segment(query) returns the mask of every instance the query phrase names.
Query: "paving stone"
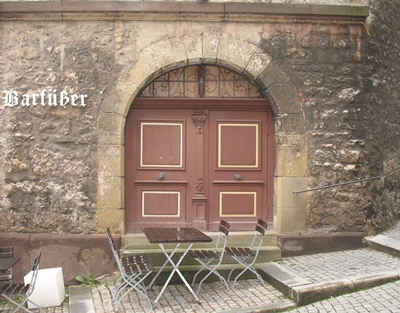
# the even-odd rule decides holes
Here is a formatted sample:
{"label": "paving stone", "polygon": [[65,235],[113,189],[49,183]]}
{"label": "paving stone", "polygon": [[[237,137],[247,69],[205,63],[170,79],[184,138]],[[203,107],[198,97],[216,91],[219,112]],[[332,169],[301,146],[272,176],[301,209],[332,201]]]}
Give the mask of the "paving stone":
{"label": "paving stone", "polygon": [[[298,313],[322,313],[333,312],[337,313],[392,312],[400,312],[400,282],[398,275],[400,268],[400,258],[369,248],[284,258],[279,262],[270,262],[264,267],[281,274],[281,279],[292,288],[297,285],[306,285],[330,283],[343,280],[350,281],[355,285],[361,282],[378,280],[383,277],[393,277],[393,281],[370,288],[336,297],[330,298],[297,308],[293,301],[288,300],[284,293],[267,283],[264,288],[255,278],[237,282],[234,290],[229,291],[219,282],[203,284],[200,296],[201,304],[196,303],[187,289],[182,285],[168,286],[156,309],[152,311],[146,299],[134,292],[130,293],[124,300],[119,313],[143,312],[164,313],[180,312],[185,313],[203,313],[212,312],[235,313],[288,311]],[[96,313],[113,313],[112,298],[113,287],[110,283],[91,287],[91,295]],[[69,313],[69,301],[65,300],[62,306],[55,308],[45,308],[44,313]],[[382,235],[400,240],[400,222],[395,227]],[[154,299],[161,288],[157,287],[150,291],[150,297]]]}

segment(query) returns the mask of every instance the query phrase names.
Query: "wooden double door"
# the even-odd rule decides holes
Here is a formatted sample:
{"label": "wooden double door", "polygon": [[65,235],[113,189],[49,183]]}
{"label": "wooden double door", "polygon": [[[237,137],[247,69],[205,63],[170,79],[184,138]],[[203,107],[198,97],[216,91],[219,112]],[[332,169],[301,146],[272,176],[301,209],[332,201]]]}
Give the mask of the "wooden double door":
{"label": "wooden double door", "polygon": [[258,217],[272,222],[273,204],[274,139],[271,111],[267,108],[248,110],[218,108],[212,109],[186,108],[171,108],[132,108],[127,119],[126,132],[126,153],[125,157],[126,171],[126,232],[140,232],[143,227],[172,226],[177,227],[194,226],[202,230],[217,230],[221,219],[229,220],[234,230],[253,230]]}

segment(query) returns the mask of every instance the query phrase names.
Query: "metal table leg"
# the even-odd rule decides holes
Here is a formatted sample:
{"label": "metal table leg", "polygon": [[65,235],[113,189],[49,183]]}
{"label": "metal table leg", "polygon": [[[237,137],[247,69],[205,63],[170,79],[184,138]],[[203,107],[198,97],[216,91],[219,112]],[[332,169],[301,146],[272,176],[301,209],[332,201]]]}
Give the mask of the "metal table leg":
{"label": "metal table leg", "polygon": [[165,255],[167,259],[156,275],[153,279],[149,286],[153,285],[155,280],[167,264],[169,263],[172,265],[173,269],[171,273],[165,283],[162,289],[154,302],[156,304],[168,285],[173,276],[175,272],[181,277],[181,279],[191,293],[197,301],[200,301],[197,295],[193,290],[190,285],[186,280],[181,272],[180,273],[179,266],[180,264],[193,245],[193,243],[190,244],[176,263],[173,262],[172,257],[174,255],[178,248],[180,244],[179,243],[169,255],[167,251],[166,251],[163,244],[159,242],[159,245]]}

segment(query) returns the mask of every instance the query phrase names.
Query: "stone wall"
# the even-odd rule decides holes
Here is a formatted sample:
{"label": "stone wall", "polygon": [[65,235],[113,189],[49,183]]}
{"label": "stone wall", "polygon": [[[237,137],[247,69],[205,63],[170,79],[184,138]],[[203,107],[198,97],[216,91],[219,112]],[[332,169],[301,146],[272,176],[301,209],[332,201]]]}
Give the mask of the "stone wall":
{"label": "stone wall", "polygon": [[2,78],[2,91],[16,91],[21,94],[40,94],[44,89],[47,94],[65,90],[72,94],[88,94],[88,103],[86,107],[69,105],[52,107],[48,105],[38,105],[6,107],[1,106],[0,123],[0,156],[1,160],[0,201],[0,231],[24,232],[75,233],[96,233],[96,191],[97,163],[96,158],[97,144],[96,115],[98,104],[101,100],[101,91],[105,88],[106,66],[112,66],[109,62],[96,55],[96,45],[89,49],[89,41],[84,41],[86,36],[94,33],[78,23],[66,25],[57,22],[27,23],[12,23],[6,22],[0,24],[0,29],[2,41],[0,70]]}
{"label": "stone wall", "polygon": [[[304,33],[292,32],[284,27],[277,29],[262,42],[262,47],[271,53],[272,58],[279,61],[280,65],[285,68],[301,94],[305,112],[309,145],[308,150],[308,188],[321,187],[354,180],[364,177],[368,169],[363,166],[364,142],[364,121],[360,117],[359,108],[363,106],[361,95],[364,91],[363,81],[360,76],[364,66],[364,39],[361,28],[348,25],[329,26],[321,25],[302,26]],[[352,185],[349,189],[329,189],[325,191],[308,192],[308,231],[363,231],[365,220],[363,209],[365,205],[364,199],[359,195],[359,186]]]}
{"label": "stone wall", "polygon": [[[13,268],[13,283],[22,283],[25,275],[31,271],[35,258],[42,252],[40,267],[42,269],[57,267],[62,267],[64,281],[66,285],[77,284],[76,276],[81,276],[87,280],[91,274],[97,277],[106,279],[114,279],[114,273],[119,270],[112,253],[108,239],[106,235],[75,235],[25,234],[18,234],[0,233],[0,246],[14,246],[14,256],[20,259]],[[121,246],[121,236],[117,235],[113,235],[114,244],[118,250]]]}
{"label": "stone wall", "polygon": [[[358,42],[363,52],[357,54],[360,62],[355,76],[346,74],[348,67],[341,62],[337,66],[339,77],[331,78],[330,88],[325,89],[326,85],[317,89],[320,94],[325,94],[329,99],[320,99],[312,102],[312,107],[322,100],[326,109],[314,111],[310,119],[317,117],[312,135],[315,145],[315,157],[310,168],[312,179],[309,187],[319,186],[325,179],[327,185],[343,182],[374,177],[393,171],[388,175],[378,179],[316,192],[310,196],[308,224],[312,231],[324,229],[336,231],[362,231],[369,234],[374,234],[391,226],[399,219],[400,211],[398,196],[399,171],[395,169],[400,165],[398,161],[399,151],[399,143],[398,139],[399,125],[397,114],[399,100],[398,89],[398,48],[400,43],[399,28],[396,20],[400,13],[398,2],[370,1],[370,16],[367,21],[369,33],[364,42]],[[331,100],[332,95],[342,99],[344,106],[333,106]],[[342,85],[342,91],[338,92],[334,87]],[[344,59],[349,60],[351,56],[342,55]],[[342,52],[346,44],[340,44]],[[332,138],[330,144],[325,140]]]}
{"label": "stone wall", "polygon": [[[302,82],[309,82],[310,87],[304,93],[307,98],[309,127],[313,156],[310,161],[310,174],[309,187],[327,185],[379,176],[398,168],[399,143],[398,139],[399,125],[397,114],[399,100],[398,89],[398,48],[400,43],[399,28],[396,20],[400,13],[397,1],[370,1],[370,16],[367,22],[369,34],[363,41],[334,40],[330,43],[337,49],[327,60],[326,66],[317,68],[303,77]],[[400,211],[398,196],[399,171],[394,171],[389,175],[378,179],[310,193],[308,212],[308,226],[310,231],[328,230],[333,231],[360,231],[370,234],[374,234],[393,225],[398,220]],[[348,49],[350,44],[359,46],[355,52]]]}
{"label": "stone wall", "polygon": [[[371,1],[370,36],[362,23],[293,22],[245,21],[222,22],[187,20],[105,20],[86,19],[2,21],[0,25],[2,43],[0,55],[1,90],[15,90],[26,95],[67,91],[69,95],[87,94],[85,106],[68,104],[64,107],[47,105],[0,107],[0,232],[54,233],[89,234],[104,231],[106,222],[119,232],[123,232],[124,215],[123,174],[123,143],[124,123],[129,105],[140,88],[163,71],[187,64],[201,62],[205,49],[212,52],[204,59],[240,70],[257,83],[270,100],[276,116],[277,176],[306,177],[309,189],[378,175],[397,166],[397,97],[397,27],[395,23],[398,10],[395,5],[384,1]],[[353,231],[372,232],[390,225],[398,213],[396,175],[378,181],[307,193],[307,226],[309,231]],[[253,55],[262,55],[261,66],[280,68],[276,77],[264,77],[262,70],[256,69]],[[282,83],[281,98],[289,94],[295,105],[277,98],[278,85]],[[238,44],[231,54],[226,53],[228,39]],[[347,1],[342,3],[365,4],[365,1]],[[252,59],[254,67],[249,69],[247,61]],[[288,107],[276,106],[280,100]],[[274,79],[274,89],[267,83]],[[306,1],[289,1],[293,3],[310,3]],[[246,61],[234,63],[235,58]],[[305,167],[295,167],[299,163]]]}
{"label": "stone wall", "polygon": [[[394,170],[400,166],[399,157],[400,150],[399,127],[400,122],[398,113],[400,101],[399,88],[400,77],[399,68],[400,26],[397,21],[400,14],[399,1],[394,1],[375,0],[371,2],[370,17],[367,22],[371,34],[366,43],[366,56],[365,65],[362,73],[367,92],[363,97],[363,102],[367,104],[363,109],[365,124],[365,162],[370,170],[370,175],[375,176]],[[391,174],[373,182],[367,185],[363,192],[368,201],[365,210],[367,221],[367,229],[371,233],[386,229],[394,224],[400,218],[399,188],[400,170],[395,170]]]}

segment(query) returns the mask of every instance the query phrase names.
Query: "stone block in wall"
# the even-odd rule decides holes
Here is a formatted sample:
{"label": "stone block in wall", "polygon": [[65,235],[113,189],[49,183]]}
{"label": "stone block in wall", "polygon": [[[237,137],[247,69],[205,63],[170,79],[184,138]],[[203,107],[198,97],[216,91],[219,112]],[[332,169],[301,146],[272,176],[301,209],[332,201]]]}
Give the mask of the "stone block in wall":
{"label": "stone block in wall", "polygon": [[289,114],[280,116],[276,118],[277,121],[276,126],[277,132],[282,131],[287,132],[291,132],[299,134],[304,134],[305,132],[305,126],[304,117],[302,113],[298,113],[294,114]]}
{"label": "stone block in wall", "polygon": [[289,177],[302,177],[306,175],[307,165],[307,139],[306,135],[291,134],[287,134],[283,133],[276,136],[277,140],[276,145],[276,165],[275,174],[280,177],[284,176]]}
{"label": "stone block in wall", "polygon": [[[255,46],[244,41],[241,41],[235,38],[235,39],[232,38],[232,34],[225,34],[222,36],[221,43],[219,48],[218,57],[218,62],[222,65],[227,65],[234,70],[241,72],[247,65],[251,56],[256,53],[262,53],[262,51],[257,49]],[[230,64],[226,64],[227,60],[230,60]]]}
{"label": "stone block in wall", "polygon": [[125,118],[124,116],[112,113],[102,113],[98,118],[98,127],[99,131],[103,134],[110,135],[121,135],[125,132],[124,131],[121,127],[126,124],[125,123]]}
{"label": "stone block in wall", "polygon": [[98,209],[116,209],[123,208],[125,205],[124,201],[125,199],[124,195],[125,191],[124,178],[122,177],[99,177],[99,181],[100,181],[98,189],[97,201],[97,205]]}
{"label": "stone block in wall", "polygon": [[324,233],[302,234],[284,234],[278,235],[278,244],[282,251],[282,257],[286,257],[311,254],[356,249],[363,248],[367,245],[363,241],[363,234],[359,232],[341,232],[337,233]]}
{"label": "stone block in wall", "polygon": [[254,78],[259,76],[262,72],[264,72],[267,67],[269,67],[270,61],[271,63],[271,58],[268,54],[264,53],[255,53],[251,58],[247,66],[246,65],[245,73],[249,73],[253,76],[252,78],[254,81]]}
{"label": "stone block in wall", "polygon": [[169,40],[162,40],[157,42],[156,42],[142,50],[141,54],[134,67],[130,73],[130,77],[126,77],[127,81],[129,81],[131,85],[135,85],[139,87],[139,89],[143,87],[141,82],[149,82],[149,78],[151,80],[155,78],[163,73],[163,71],[168,71],[168,67],[173,65],[176,61],[176,57],[173,49]]}
{"label": "stone block in wall", "polygon": [[282,208],[296,208],[300,207],[305,208],[307,205],[307,194],[305,193],[294,194],[293,192],[296,191],[307,190],[307,178],[303,177],[279,177],[275,179],[275,192],[276,194],[274,206]]}
{"label": "stone block in wall", "polygon": [[306,208],[282,208],[274,207],[274,229],[278,234],[289,233],[295,233],[304,232],[306,229],[306,223],[307,215]]}
{"label": "stone block in wall", "polygon": [[293,194],[293,191],[303,190],[307,188],[307,178],[303,177],[279,177],[275,179],[274,215],[274,229],[279,233],[291,233],[302,232],[306,230],[307,210],[307,196],[305,193],[299,194]]}
{"label": "stone block in wall", "polygon": [[126,117],[129,111],[130,106],[122,106],[118,104],[124,103],[128,103],[132,102],[132,94],[139,91],[138,89],[132,89],[132,84],[127,81],[123,81],[118,83],[118,87],[111,87],[116,88],[115,92],[108,92],[105,98],[102,102],[101,107],[103,113],[111,113],[111,116],[106,115],[101,117],[98,123],[104,123],[98,129],[99,131],[103,131],[109,134],[121,134],[120,129],[114,126],[120,125],[116,122],[109,124],[106,123],[111,119],[117,119]]}
{"label": "stone block in wall", "polygon": [[205,63],[209,63],[213,64],[217,62],[217,58],[218,50],[220,42],[220,35],[213,33],[205,32],[203,35],[203,58]]}
{"label": "stone block in wall", "polygon": [[[75,235],[67,234],[63,235],[43,234],[6,234],[0,234],[0,246],[14,246],[15,252],[15,257],[22,258],[13,269],[14,283],[23,282],[23,278],[31,269],[35,257],[42,251],[40,269],[59,267],[63,268],[64,281],[66,285],[77,284],[75,277],[79,275],[87,279],[92,272],[95,277],[110,274],[118,270],[106,235]],[[121,246],[121,235],[113,235],[114,241],[118,250]]]}
{"label": "stone block in wall", "polygon": [[123,145],[125,142],[125,135],[105,134],[99,137],[99,145],[107,146],[108,145]]}
{"label": "stone block in wall", "polygon": [[202,57],[202,36],[197,36],[185,35],[187,36],[182,36],[178,38],[171,39],[171,44],[175,54],[175,61],[174,66],[180,66],[178,65],[184,66],[188,64],[192,61],[198,62]]}
{"label": "stone block in wall", "polygon": [[302,113],[302,109],[300,103],[301,99],[299,94],[292,85],[284,84],[275,84],[269,88],[268,87],[269,99],[272,101],[271,105],[276,108],[275,114],[279,116],[281,115],[288,114]]}
{"label": "stone block in wall", "polygon": [[124,228],[124,223],[120,222],[125,220],[125,210],[117,208],[110,208],[108,209],[99,209],[98,212],[98,218],[97,231],[100,232],[105,232],[108,227],[114,231],[118,233],[123,233],[124,231],[123,226]]}
{"label": "stone block in wall", "polygon": [[264,90],[268,89],[271,86],[275,84],[286,84],[290,83],[291,79],[289,75],[283,70],[281,66],[275,62],[270,62],[266,68],[263,71],[257,78],[256,81],[260,87]]}
{"label": "stone block in wall", "polygon": [[99,146],[98,155],[98,160],[99,176],[109,177],[118,176],[124,176],[124,145],[117,145],[115,146],[109,145],[107,146]]}

